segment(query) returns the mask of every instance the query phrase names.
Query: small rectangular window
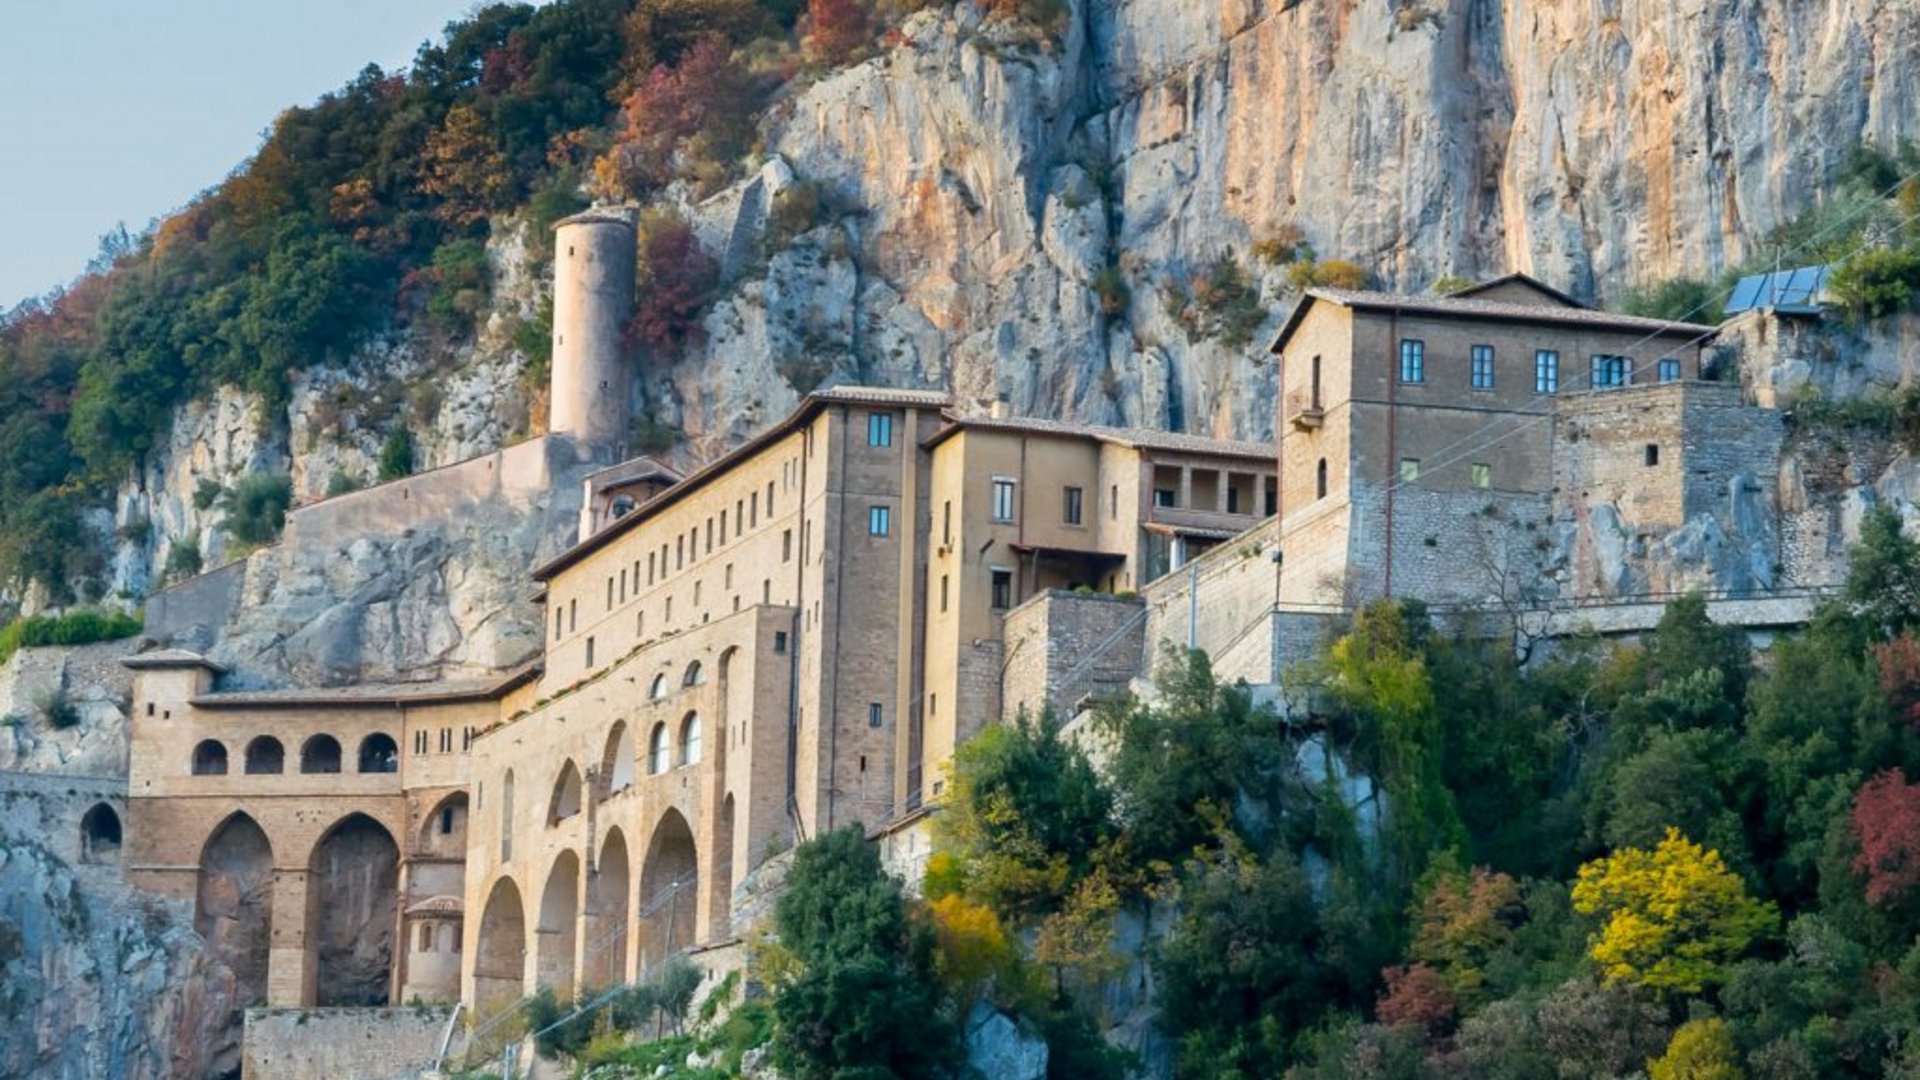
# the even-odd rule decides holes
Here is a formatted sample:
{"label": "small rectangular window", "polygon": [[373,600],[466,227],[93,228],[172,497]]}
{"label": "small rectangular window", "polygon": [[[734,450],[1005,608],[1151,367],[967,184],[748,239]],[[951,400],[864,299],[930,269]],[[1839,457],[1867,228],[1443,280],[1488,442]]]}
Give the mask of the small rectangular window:
{"label": "small rectangular window", "polygon": [[1644,448],[1644,464],[1649,467],[1658,466],[1660,461],[1659,446],[1656,444],[1646,444]]}
{"label": "small rectangular window", "polygon": [[947,612],[949,607],[949,575],[943,574],[940,579],[940,589],[939,610],[943,613]]}
{"label": "small rectangular window", "polygon": [[1484,489],[1491,488],[1491,465],[1486,463],[1472,463],[1471,468],[1472,483],[1475,488]]}
{"label": "small rectangular window", "polygon": [[1075,486],[1066,486],[1063,493],[1063,510],[1065,523],[1071,525],[1082,525],[1083,499],[1083,489]]}
{"label": "small rectangular window", "polygon": [[585,642],[585,664],[589,667],[593,667],[595,660],[595,639],[590,635]]}
{"label": "small rectangular window", "polygon": [[1663,383],[1679,381],[1681,377],[1681,363],[1679,359],[1670,357],[1659,359],[1657,367],[1657,373],[1658,381]]}
{"label": "small rectangular window", "polygon": [[870,704],[869,711],[869,728],[881,728],[884,723],[884,715],[882,703],[875,702]]}
{"label": "small rectangular window", "polygon": [[1003,610],[1012,607],[1013,588],[1012,571],[996,568],[991,571],[991,606],[995,609]]}
{"label": "small rectangular window", "polygon": [[1400,342],[1400,382],[1408,384],[1424,383],[1424,341],[1407,339]]}
{"label": "small rectangular window", "polygon": [[1418,458],[1401,458],[1399,464],[1399,477],[1401,483],[1411,483],[1418,480],[1420,473],[1420,463]]}
{"label": "small rectangular window", "polygon": [[774,637],[773,651],[777,654],[785,654],[788,650],[788,633],[785,631],[775,631]]}
{"label": "small rectangular window", "polygon": [[1118,485],[1110,485],[1110,499],[1109,504],[1110,520],[1117,520],[1118,508]]}
{"label": "small rectangular window", "polygon": [[766,487],[766,494],[765,501],[767,514],[771,519],[775,514],[774,489],[774,483],[770,480]]}
{"label": "small rectangular window", "polygon": [[1154,506],[1161,508],[1175,508],[1177,503],[1177,493],[1173,489],[1157,488],[1154,491]]}
{"label": "small rectangular window", "polygon": [[1489,390],[1494,388],[1495,383],[1494,360],[1494,348],[1488,345],[1473,345],[1470,350],[1471,378],[1471,387],[1476,390]]}
{"label": "small rectangular window", "polygon": [[1278,511],[1278,482],[1276,478],[1268,478],[1266,481],[1264,514],[1268,516],[1276,515]]}
{"label": "small rectangular window", "polygon": [[577,599],[571,599],[568,605],[568,624],[569,632],[573,632],[577,631]]}
{"label": "small rectangular window", "polygon": [[611,610],[615,602],[615,580],[610,574],[606,582],[606,610]]}
{"label": "small rectangular window", "polygon": [[879,537],[885,537],[890,535],[890,508],[883,506],[875,506],[869,508],[869,535]]}
{"label": "small rectangular window", "polygon": [[951,545],[952,505],[951,500],[947,500],[943,502],[942,519],[942,545]]}
{"label": "small rectangular window", "polygon": [[992,520],[997,523],[1009,523],[1014,522],[1016,481],[1008,478],[993,478],[991,492],[992,500],[991,504]]}
{"label": "small rectangular window", "polygon": [[1559,354],[1554,350],[1536,350],[1536,394],[1547,395],[1557,393],[1559,381]]}
{"label": "small rectangular window", "polygon": [[757,527],[759,512],[759,493],[756,491],[751,494],[749,501],[749,523],[750,527]]}
{"label": "small rectangular window", "polygon": [[790,562],[792,558],[793,536],[793,532],[790,528],[783,531],[782,540],[782,563]]}
{"label": "small rectangular window", "polygon": [[1227,504],[1226,511],[1231,514],[1237,514],[1241,512],[1240,507],[1240,492],[1238,488],[1230,486],[1227,490]]}
{"label": "small rectangular window", "polygon": [[1632,385],[1632,361],[1628,357],[1609,355],[1594,355],[1591,359],[1591,370],[1590,381],[1592,389],[1616,388]]}
{"label": "small rectangular window", "polygon": [[893,414],[883,412],[869,413],[868,438],[870,447],[891,447]]}

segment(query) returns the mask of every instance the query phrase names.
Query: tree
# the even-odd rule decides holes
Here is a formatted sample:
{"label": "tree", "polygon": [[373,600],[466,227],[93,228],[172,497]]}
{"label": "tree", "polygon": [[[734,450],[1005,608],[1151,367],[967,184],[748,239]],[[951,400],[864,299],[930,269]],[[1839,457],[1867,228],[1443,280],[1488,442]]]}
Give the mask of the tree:
{"label": "tree", "polygon": [[888,1076],[939,1077],[953,1075],[962,1056],[951,1011],[934,978],[933,936],[926,926],[911,919],[899,883],[887,875],[858,825],[846,826],[797,847],[786,891],[775,904],[773,923],[780,947],[791,957],[795,973],[775,989],[773,1056],[783,1074],[801,1080],[847,1080]]}
{"label": "tree", "polygon": [[226,513],[224,528],[239,543],[250,546],[266,544],[278,539],[291,498],[291,478],[286,474],[254,473],[245,477],[221,500]]}
{"label": "tree", "polygon": [[1380,1022],[1390,1027],[1412,1027],[1427,1036],[1439,1035],[1451,1028],[1458,1013],[1458,1004],[1448,980],[1423,962],[1390,968],[1384,973],[1385,989],[1376,1010]]}
{"label": "tree", "polygon": [[1920,545],[1904,535],[1904,522],[1898,511],[1884,502],[1871,507],[1861,521],[1859,543],[1851,552],[1843,603],[1870,635],[1882,640],[1894,638],[1905,630],[1920,628]]}
{"label": "tree", "polygon": [[462,226],[478,222],[505,205],[512,192],[512,174],[485,119],[471,105],[461,104],[449,109],[440,128],[427,138],[425,152],[425,173],[421,183],[423,191],[439,199],[436,215],[453,224]]}
{"label": "tree", "polygon": [[1678,830],[1669,829],[1666,838],[1652,851],[1630,847],[1581,867],[1573,893],[1574,909],[1598,920],[1599,927],[1590,940],[1589,954],[1607,981],[1645,987],[1661,993],[1696,994],[1725,980],[1725,967],[1778,925],[1773,905],[1749,897],[1741,880],[1726,868],[1719,854],[1688,841]]}
{"label": "tree", "polygon": [[402,425],[389,433],[383,445],[378,464],[379,481],[385,483],[411,475],[414,470],[414,447],[410,431]]}
{"label": "tree", "polygon": [[1410,956],[1443,978],[1455,997],[1470,1004],[1482,995],[1488,962],[1512,940],[1515,926],[1527,915],[1519,884],[1507,875],[1476,866],[1469,874],[1458,871],[1454,865],[1441,865],[1429,873],[1418,906]]}
{"label": "tree", "polygon": [[647,347],[659,362],[672,362],[689,346],[705,338],[699,319],[719,288],[720,264],[703,250],[690,224],[671,211],[647,214],[640,222],[639,236],[640,258],[635,311],[624,332],[628,341]]}
{"label": "tree", "polygon": [[1745,1075],[1739,1064],[1740,1057],[1731,1032],[1725,1020],[1716,1017],[1689,1021],[1676,1030],[1664,1055],[1647,1063],[1649,1080],[1742,1080]]}
{"label": "tree", "polygon": [[832,65],[844,64],[859,50],[870,44],[873,38],[870,14],[862,0],[808,0],[808,30],[805,41],[806,50],[813,58]]}
{"label": "tree", "polygon": [[1036,719],[1023,713],[1014,723],[989,727],[960,748],[954,761],[950,799],[935,826],[940,847],[958,858],[967,893],[998,912],[1015,916],[1036,914],[1054,908],[1091,868],[1096,854],[1114,835],[1112,795],[1079,749],[1060,739],[1058,721],[1050,712]]}
{"label": "tree", "polygon": [[723,169],[741,158],[753,144],[756,116],[765,94],[760,82],[734,60],[732,43],[721,33],[707,33],[672,65],[657,64],[623,104],[627,130],[600,168],[602,183],[628,195],[662,185],[671,178],[676,156],[685,151],[691,165]]}
{"label": "tree", "polygon": [[1854,871],[1865,877],[1867,901],[1878,907],[1893,909],[1912,897],[1915,887],[1920,885],[1920,784],[1909,783],[1904,772],[1896,768],[1876,775],[1861,787],[1854,800],[1850,822],[1859,850],[1854,862]]}

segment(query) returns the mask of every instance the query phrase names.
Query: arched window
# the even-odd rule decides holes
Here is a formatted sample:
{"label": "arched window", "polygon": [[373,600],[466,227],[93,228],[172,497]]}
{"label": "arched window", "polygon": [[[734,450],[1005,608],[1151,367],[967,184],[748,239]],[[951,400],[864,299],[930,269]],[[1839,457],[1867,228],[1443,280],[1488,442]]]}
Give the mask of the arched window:
{"label": "arched window", "polygon": [[1325,498],[1328,491],[1328,466],[1326,458],[1320,458],[1316,468],[1316,498]]}
{"label": "arched window", "polygon": [[300,771],[305,774],[331,774],[340,772],[342,754],[339,742],[330,735],[320,734],[311,737],[304,743],[301,752]]}
{"label": "arched window", "polygon": [[360,745],[358,756],[358,771],[362,773],[396,773],[398,768],[398,756],[397,745],[392,737],[384,733],[375,733],[366,737]]}
{"label": "arched window", "polygon": [[700,685],[704,682],[704,675],[702,667],[698,661],[693,661],[684,672],[682,683],[683,687],[692,687]]}
{"label": "arched window", "polygon": [[667,695],[669,686],[667,676],[663,673],[656,676],[652,682],[649,694],[650,699],[656,701],[664,699]]}
{"label": "arched window", "polygon": [[671,766],[671,746],[667,725],[663,722],[655,725],[650,738],[650,773],[657,775],[666,772]]}
{"label": "arched window", "polygon": [[702,730],[700,718],[697,714],[690,711],[682,721],[680,738],[681,748],[680,765],[689,766],[699,763],[702,751]]}
{"label": "arched window", "polygon": [[624,722],[617,722],[609,735],[600,773],[606,778],[606,794],[610,795],[630,788],[634,784],[636,765],[636,753],[632,728]]}
{"label": "arched window", "polygon": [[244,772],[250,775],[269,775],[284,772],[284,748],[279,740],[271,736],[258,736],[250,742],[246,750]]}
{"label": "arched window", "polygon": [[122,825],[119,817],[109,805],[103,802],[93,805],[82,818],[82,861],[97,862],[107,861],[117,857],[122,841]]}
{"label": "arched window", "polygon": [[514,787],[514,773],[510,768],[505,774],[502,785],[501,810],[501,859],[504,863],[512,858]]}
{"label": "arched window", "polygon": [[228,770],[228,752],[220,741],[208,739],[201,742],[195,747],[191,762],[191,771],[193,775],[225,775]]}
{"label": "arched window", "polygon": [[556,780],[550,802],[548,821],[549,827],[576,815],[581,811],[583,802],[583,781],[579,771],[572,761],[568,760],[564,764]]}

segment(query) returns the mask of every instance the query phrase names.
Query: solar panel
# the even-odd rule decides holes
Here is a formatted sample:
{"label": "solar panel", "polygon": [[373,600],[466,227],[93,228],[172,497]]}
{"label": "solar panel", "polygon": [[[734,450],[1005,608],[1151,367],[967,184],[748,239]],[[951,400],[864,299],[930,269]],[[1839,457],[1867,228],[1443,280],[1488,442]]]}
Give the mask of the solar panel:
{"label": "solar panel", "polygon": [[1759,308],[1812,310],[1822,306],[1830,266],[1819,265],[1745,277],[1737,281],[1724,310],[1727,316]]}

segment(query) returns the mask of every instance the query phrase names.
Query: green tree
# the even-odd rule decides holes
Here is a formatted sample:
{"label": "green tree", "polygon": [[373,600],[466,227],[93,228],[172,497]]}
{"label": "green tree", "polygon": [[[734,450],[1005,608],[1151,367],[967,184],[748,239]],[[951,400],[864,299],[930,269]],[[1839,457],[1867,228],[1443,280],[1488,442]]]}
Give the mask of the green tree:
{"label": "green tree", "polygon": [[1842,599],[1847,609],[1871,636],[1883,640],[1898,636],[1904,630],[1920,629],[1920,545],[1903,534],[1904,521],[1898,511],[1886,503],[1878,503],[1868,510],[1861,521],[1859,542],[1849,555],[1849,573]]}
{"label": "green tree", "polygon": [[378,464],[379,480],[384,483],[399,479],[412,474],[414,470],[414,446],[410,431],[403,426],[393,429],[384,441]]}
{"label": "green tree", "polygon": [[775,989],[773,1055],[783,1074],[803,1080],[877,1080],[886,1076],[935,1077],[957,1075],[962,1057],[949,1003],[943,999],[933,972],[933,937],[928,927],[911,918],[899,883],[884,872],[877,851],[852,824],[797,847],[787,889],[775,904],[773,923],[781,949],[793,959],[794,974]]}
{"label": "green tree", "polygon": [[286,513],[291,503],[291,478],[286,474],[253,473],[240,480],[222,501],[225,511],[224,529],[239,543],[250,546],[272,543],[279,537]]}

